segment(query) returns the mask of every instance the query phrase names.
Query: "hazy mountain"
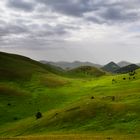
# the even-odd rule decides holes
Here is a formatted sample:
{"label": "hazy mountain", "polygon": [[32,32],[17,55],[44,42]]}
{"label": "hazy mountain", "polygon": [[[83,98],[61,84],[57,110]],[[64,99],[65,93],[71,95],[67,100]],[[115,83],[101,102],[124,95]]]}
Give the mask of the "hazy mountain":
{"label": "hazy mountain", "polygon": [[130,64],[130,65],[123,67],[115,71],[117,73],[128,73],[129,72],[137,69],[140,68],[140,67],[135,64]]}
{"label": "hazy mountain", "polygon": [[140,66],[140,63],[135,64],[139,66]]}
{"label": "hazy mountain", "polygon": [[102,66],[98,64],[96,64],[89,62],[82,62],[78,61],[70,62],[63,61],[57,62],[52,62],[44,61],[40,61],[41,63],[45,64],[49,64],[65,69],[71,69],[76,68],[82,66],[91,66],[99,68],[103,67]]}
{"label": "hazy mountain", "polygon": [[117,63],[111,62],[107,64],[103,67],[101,68],[104,70],[110,72],[114,72],[119,69],[121,68],[116,64]]}
{"label": "hazy mountain", "polygon": [[117,63],[118,66],[123,67],[127,66],[133,63],[125,61],[119,61],[121,62]]}

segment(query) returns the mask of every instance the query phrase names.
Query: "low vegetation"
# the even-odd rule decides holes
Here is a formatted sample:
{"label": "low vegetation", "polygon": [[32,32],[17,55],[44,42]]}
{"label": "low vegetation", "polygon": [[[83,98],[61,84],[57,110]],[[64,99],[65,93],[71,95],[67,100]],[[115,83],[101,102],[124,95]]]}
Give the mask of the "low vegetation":
{"label": "low vegetation", "polygon": [[14,137],[13,140],[17,137],[19,139],[49,139],[77,139],[75,140],[92,139],[139,139],[140,125],[140,89],[139,85],[140,81],[140,69],[136,69],[135,74],[133,72],[125,74],[114,75],[108,74],[101,70],[93,67],[82,67],[66,72],[50,65],[44,65],[25,57],[10,54],[0,53],[0,77],[0,136],[5,138]]}

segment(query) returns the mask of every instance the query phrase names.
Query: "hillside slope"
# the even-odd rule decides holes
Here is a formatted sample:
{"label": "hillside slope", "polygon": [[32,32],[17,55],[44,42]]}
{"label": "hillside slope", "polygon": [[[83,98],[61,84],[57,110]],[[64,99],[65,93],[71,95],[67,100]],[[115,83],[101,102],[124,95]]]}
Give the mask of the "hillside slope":
{"label": "hillside slope", "polygon": [[[115,77],[117,82],[118,83],[112,84],[111,80],[114,76],[107,76],[101,79],[96,80],[88,81],[74,81],[74,85],[62,89],[61,92],[60,98],[63,97],[63,101],[65,101],[63,92],[68,92],[69,99],[67,100],[69,103],[60,102],[61,100],[57,103],[57,108],[53,109],[53,104],[50,109],[43,112],[43,118],[36,120],[34,116],[29,117],[15,122],[0,126],[0,135],[4,136],[35,135],[55,134],[74,133],[88,133],[116,134],[118,135],[123,134],[131,134],[136,135],[134,134],[139,134],[140,126],[140,119],[139,121],[140,114],[139,110],[140,110],[139,106],[140,100],[139,88],[140,76],[140,71],[138,69],[136,79],[130,81],[128,78],[125,82],[122,77],[128,77],[128,75],[120,75]],[[56,94],[52,96],[60,96]],[[44,106],[47,108],[47,105]]]}
{"label": "hillside slope", "polygon": [[[129,79],[129,74],[113,75],[104,75],[104,72],[98,69],[91,67],[81,67],[71,72],[73,78],[69,78],[58,74],[56,74],[57,70],[43,65],[37,62],[21,56],[6,54],[2,54],[0,59],[1,63],[0,67],[11,72],[19,70],[20,76],[15,75],[14,78],[4,76],[0,81],[0,136],[6,137],[13,136],[37,136],[51,134],[72,134],[76,133],[81,134],[93,134],[122,135],[139,135],[140,127],[140,89],[139,85],[140,81],[140,69],[136,70],[135,78]],[[37,119],[36,114],[41,111],[42,117]],[[90,75],[87,79],[82,75]],[[81,78],[75,78],[79,74]],[[5,64],[1,60],[7,62]],[[111,81],[115,78],[115,82]],[[23,72],[27,70],[27,73]],[[55,70],[55,73],[51,72]]]}
{"label": "hillside slope", "polygon": [[36,61],[26,57],[14,54],[10,54],[2,52],[0,52],[0,80],[4,79],[15,80],[21,80],[19,79],[25,80],[30,79],[34,73],[49,73],[49,72],[58,74],[63,73],[63,70],[54,66],[48,65],[50,64],[46,65],[42,64]]}
{"label": "hillside slope", "polygon": [[77,68],[76,68],[68,71],[69,74],[76,76],[79,76],[82,77],[80,76],[85,77],[99,77],[105,75],[106,73],[102,70],[98,68],[90,66],[82,66]]}
{"label": "hillside slope", "polygon": [[120,68],[116,63],[112,62],[111,62],[107,64],[103,67],[101,68],[105,71],[114,73],[114,71],[118,70]]}
{"label": "hillside slope", "polygon": [[[0,125],[10,122],[14,122],[25,118],[35,114],[39,109],[44,110],[52,109],[53,108],[58,107],[57,103],[59,102],[60,103],[64,101],[62,100],[63,101],[56,100],[52,100],[58,97],[58,95],[54,96],[50,96],[49,94],[44,94],[47,90],[64,86],[69,83],[69,79],[59,76],[64,73],[59,68],[49,65],[44,65],[38,62],[26,57],[18,55],[0,52],[0,116],[1,120],[0,121]],[[47,99],[49,105],[47,107],[45,106],[46,102],[45,98],[46,99]],[[49,93],[54,93],[50,91]]]}

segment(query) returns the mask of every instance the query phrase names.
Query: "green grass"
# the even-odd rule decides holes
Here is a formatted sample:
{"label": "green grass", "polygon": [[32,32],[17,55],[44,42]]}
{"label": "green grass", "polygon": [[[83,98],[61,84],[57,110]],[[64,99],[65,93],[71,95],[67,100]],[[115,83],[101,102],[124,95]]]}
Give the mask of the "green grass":
{"label": "green grass", "polygon": [[82,78],[89,77],[87,78],[94,77],[98,77],[102,76],[106,74],[107,73],[101,70],[101,69],[90,66],[80,66],[82,67],[75,68],[71,70],[67,71],[67,74],[72,77],[84,77]]}
{"label": "green grass", "polygon": [[[0,83],[0,136],[6,137],[19,136],[36,136],[51,135],[53,138],[57,135],[63,136],[69,134],[71,135],[78,134],[79,139],[82,139],[82,134],[91,135],[107,137],[112,135],[114,139],[120,136],[133,136],[137,139],[140,138],[139,134],[140,130],[140,86],[139,88],[140,80],[140,70],[137,71],[136,79],[129,80],[129,74],[119,75],[88,76],[71,76],[68,74],[46,65],[45,66],[37,62],[24,57],[2,53],[0,56],[0,70],[1,74]],[[40,119],[36,120],[35,115],[38,111],[42,111],[43,117]],[[112,84],[112,79],[116,79],[117,83]],[[7,71],[9,71],[9,75],[7,75]],[[125,76],[126,80],[122,80]],[[94,99],[90,99],[93,95]],[[115,96],[115,100],[111,99]]]}
{"label": "green grass", "polygon": [[9,138],[1,138],[0,140],[105,140],[109,139],[118,140],[139,140],[139,136],[135,135],[136,136],[132,135],[122,135],[118,136],[112,135],[108,136],[106,135],[93,134],[95,135],[87,134],[68,134],[66,135],[55,135],[35,136],[36,137],[31,136],[25,137]]}

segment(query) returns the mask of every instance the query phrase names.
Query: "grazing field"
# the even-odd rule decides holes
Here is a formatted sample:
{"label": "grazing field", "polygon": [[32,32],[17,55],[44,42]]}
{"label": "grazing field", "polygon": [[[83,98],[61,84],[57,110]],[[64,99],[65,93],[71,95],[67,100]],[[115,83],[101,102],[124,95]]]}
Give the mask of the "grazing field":
{"label": "grazing field", "polygon": [[[72,72],[65,72],[60,69],[48,65],[44,65],[24,57],[2,53],[0,56],[0,77],[0,136],[2,140],[5,140],[14,137],[10,139],[41,140],[45,139],[54,140],[62,140],[72,139],[78,140],[89,139],[123,139],[129,140],[140,139],[139,133],[140,131],[140,69],[136,70],[135,76],[130,76],[129,74],[113,75],[101,72],[100,74],[94,74],[93,70],[90,71],[90,75],[84,70],[80,68],[80,75],[79,73],[79,69]],[[42,117],[37,119],[35,115],[41,111]],[[96,71],[99,69],[93,69]]]}
{"label": "grazing field", "polygon": [[77,134],[73,135],[67,134],[69,135],[52,135],[44,136],[30,137],[32,136],[27,137],[11,138],[0,138],[0,140],[139,140],[139,136],[131,136],[133,135],[125,136],[127,135],[123,136],[112,136],[114,135],[108,136],[100,136],[96,135],[98,136],[89,135]]}

